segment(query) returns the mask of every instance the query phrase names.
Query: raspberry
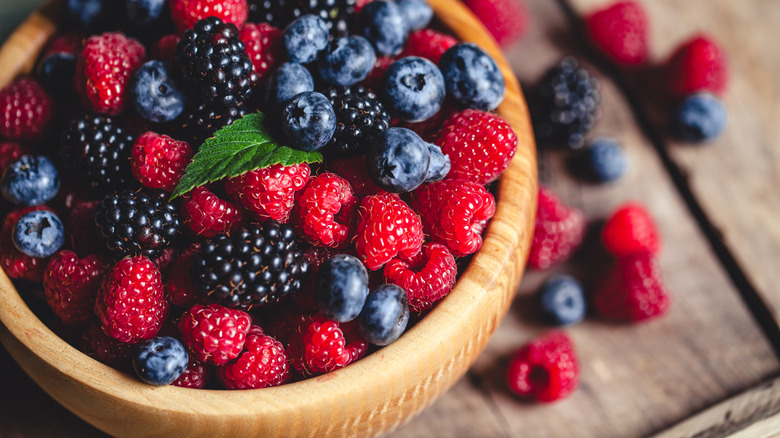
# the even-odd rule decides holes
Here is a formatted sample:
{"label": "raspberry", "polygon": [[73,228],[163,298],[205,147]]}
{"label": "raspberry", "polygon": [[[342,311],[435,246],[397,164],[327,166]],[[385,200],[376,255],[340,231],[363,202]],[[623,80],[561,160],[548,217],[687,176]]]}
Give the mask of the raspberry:
{"label": "raspberry", "polygon": [[88,330],[84,333],[82,350],[99,361],[114,368],[123,369],[130,371],[130,356],[133,344],[121,342],[104,333],[99,322],[91,325]]}
{"label": "raspberry", "polygon": [[626,256],[647,251],[654,255],[659,253],[661,245],[660,236],[655,223],[650,215],[643,205],[637,202],[629,202],[616,209],[607,221],[602,232],[602,239],[606,248],[613,254],[618,257]]}
{"label": "raspberry", "polygon": [[35,282],[41,282],[50,258],[33,258],[19,251],[13,243],[12,238],[13,230],[18,220],[24,215],[30,212],[38,210],[50,210],[43,205],[18,209],[11,212],[5,217],[0,235],[0,266],[11,279],[23,279]]}
{"label": "raspberry", "polygon": [[169,34],[160,38],[151,48],[151,58],[165,62],[171,63],[175,62],[175,53],[177,44],[181,41],[181,36],[174,34]]}
{"label": "raspberry", "polygon": [[485,184],[496,179],[508,165],[515,153],[517,146],[517,137],[509,124],[498,116],[477,110],[466,110],[455,115],[445,122],[442,132],[435,144],[442,148],[442,152],[450,158],[452,168],[446,178],[451,179],[461,179],[475,182],[479,184]]}
{"label": "raspberry", "polygon": [[251,317],[245,312],[239,310],[226,308],[217,304],[211,304],[207,306],[195,305],[184,315],[179,323],[179,329],[183,335],[185,343],[196,358],[201,362],[222,365],[237,357],[243,349],[251,324]]}
{"label": "raspberry", "polygon": [[85,106],[98,113],[112,115],[117,115],[123,111],[128,100],[129,93],[126,93],[130,81],[134,73],[144,62],[146,58],[146,53],[143,45],[134,39],[130,38],[119,32],[114,32],[91,36],[85,42],[84,47],[77,61],[75,80],[75,86]]}
{"label": "raspberry", "polygon": [[166,135],[162,135],[149,131],[137,138],[131,151],[132,159],[132,172],[139,181],[148,188],[164,190],[171,193],[183,175],[186,167],[194,154],[190,145],[185,142],[176,140]]}
{"label": "raspberry", "polygon": [[200,20],[210,17],[215,17],[220,19],[225,22],[233,24],[240,29],[248,19],[248,11],[247,0],[170,0],[171,18],[176,28],[180,34],[191,28]]}
{"label": "raspberry", "polygon": [[[68,223],[66,229],[70,231],[70,239],[73,250],[78,254],[85,255],[96,254],[105,252],[106,248],[104,243],[101,238],[97,226],[91,226],[94,222],[95,218],[95,212],[99,201],[76,202],[69,212]],[[90,226],[84,226],[88,223]]]}
{"label": "raspberry", "polygon": [[720,96],[725,92],[728,83],[729,69],[727,56],[723,48],[713,39],[706,35],[697,35],[680,45],[665,64],[665,71],[669,94],[674,99],[681,99],[696,92],[707,91]]}
{"label": "raspberry", "polygon": [[584,216],[581,211],[574,208],[570,208],[563,204],[551,190],[540,186],[538,198],[537,214],[533,239],[528,260],[529,265],[538,269],[545,269],[570,257],[580,244],[584,236],[586,226]]}
{"label": "raspberry", "polygon": [[445,245],[434,243],[426,243],[419,254],[408,260],[397,258],[387,263],[384,268],[384,275],[387,282],[400,286],[407,292],[409,307],[416,312],[420,313],[430,308],[449,293],[455,283],[457,272],[455,259]]}
{"label": "raspberry", "polygon": [[18,143],[12,142],[8,142],[0,141],[0,174],[1,176],[7,165],[16,160],[20,157],[25,154],[24,150]]}
{"label": "raspberry", "polygon": [[183,373],[171,385],[175,386],[199,389],[204,388],[208,382],[209,372],[207,367],[192,356],[190,356],[187,367]]}
{"label": "raspberry", "polygon": [[445,51],[458,43],[454,37],[436,31],[431,29],[423,29],[409,34],[403,49],[399,57],[416,56],[425,58],[437,64]]}
{"label": "raspberry", "polygon": [[481,185],[468,181],[451,179],[428,184],[413,192],[412,207],[420,213],[424,230],[430,235],[432,240],[446,245],[453,255],[460,257],[476,252],[482,245],[482,232],[489,221],[495,213],[496,205],[493,196]]}
{"label": "raspberry", "polygon": [[370,195],[378,194],[383,191],[370,178],[366,167],[364,155],[358,155],[348,158],[327,160],[326,166],[329,170],[343,178],[349,183],[355,195],[360,198]]}
{"label": "raspberry", "polygon": [[648,57],[648,21],[645,11],[639,2],[629,0],[618,2],[589,14],[585,19],[587,33],[593,44],[615,63],[623,65],[636,65],[641,63]]}
{"label": "raspberry", "polygon": [[218,369],[218,377],[227,389],[250,389],[277,386],[286,382],[290,376],[289,366],[283,345],[272,337],[265,335],[260,327],[252,325],[244,345],[244,350],[237,359],[223,366]]}
{"label": "raspberry", "polygon": [[194,189],[192,193],[186,197],[182,209],[182,215],[184,223],[196,234],[200,236],[211,237],[219,233],[226,233],[236,228],[241,224],[243,217],[241,210],[232,203],[219,198],[205,187],[201,186]]}
{"label": "raspberry", "polygon": [[529,19],[529,14],[524,3],[519,0],[465,0],[464,2],[471,10],[483,23],[487,29],[501,46],[506,46],[519,40],[525,33],[528,27]]}
{"label": "raspberry", "polygon": [[0,91],[0,135],[9,141],[26,140],[39,140],[45,135],[54,115],[53,101],[37,81],[31,78],[21,78]]}
{"label": "raspberry", "polygon": [[619,258],[617,264],[602,282],[593,295],[594,307],[603,318],[613,321],[627,321],[636,322],[650,319],[662,315],[669,309],[670,299],[663,283],[659,266],[653,255],[648,252],[643,252]]}
{"label": "raspberry", "polygon": [[193,252],[188,251],[175,260],[167,274],[164,286],[165,295],[168,302],[174,305],[185,307],[195,304],[198,298],[197,289],[192,281],[191,274]]}
{"label": "raspberry", "polygon": [[239,32],[239,37],[244,44],[246,52],[252,63],[255,71],[258,77],[258,84],[262,84],[269,73],[280,63],[282,59],[280,55],[280,42],[282,31],[266,23],[247,23]]}
{"label": "raspberry", "polygon": [[80,52],[84,36],[78,33],[72,32],[68,32],[60,34],[53,37],[47,44],[40,59],[43,59],[52,54],[59,53],[63,53],[76,55]]}
{"label": "raspberry", "polygon": [[163,286],[159,270],[148,258],[142,256],[123,258],[109,270],[100,287],[94,309],[106,334],[122,342],[133,343],[150,339],[157,334],[167,314],[167,304],[164,298]]}
{"label": "raspberry", "polygon": [[358,336],[354,322],[343,324],[330,320],[318,314],[312,318],[311,322],[303,324],[297,333],[291,337],[288,353],[293,367],[305,375],[312,375],[326,373],[339,369],[363,357],[367,349],[368,344]]}
{"label": "raspberry", "polygon": [[152,259],[151,259],[160,272],[162,276],[167,275],[168,271],[172,266],[175,260],[177,260],[179,256],[179,250],[174,247],[167,247],[161,251],[160,255]]}
{"label": "raspberry", "polygon": [[354,234],[355,216],[358,199],[353,194],[349,183],[344,179],[333,173],[323,173],[311,179],[302,190],[298,192],[293,214],[296,226],[301,230],[308,241],[314,244],[335,248],[345,245]]}
{"label": "raspberry", "polygon": [[52,309],[62,320],[65,324],[86,326],[94,317],[93,308],[103,275],[108,269],[110,265],[108,261],[102,257],[93,255],[80,259],[73,251],[63,250],[53,256],[47,267],[43,280],[43,285],[47,302]]}
{"label": "raspberry", "polygon": [[563,331],[553,331],[545,334],[522,347],[510,363],[507,374],[507,382],[509,389],[520,397],[541,402],[550,402],[564,398],[576,389],[579,381],[579,363],[571,341]]}
{"label": "raspberry", "polygon": [[358,213],[359,217],[358,221],[356,249],[360,258],[369,269],[376,270],[398,255],[408,258],[415,256],[421,249],[424,237],[420,217],[405,203],[396,195],[384,192],[380,194],[368,196],[362,199]]}
{"label": "raspberry", "polygon": [[286,345],[293,335],[300,335],[300,327],[311,322],[314,313],[289,302],[285,302],[274,308],[267,325],[267,333]]}
{"label": "raspberry", "polygon": [[294,203],[295,192],[302,189],[309,178],[311,168],[305,163],[288,166],[278,164],[248,172],[237,177],[229,179],[226,185],[226,192],[245,208],[253,212],[260,220],[271,219],[281,222],[286,222],[293,207]]}

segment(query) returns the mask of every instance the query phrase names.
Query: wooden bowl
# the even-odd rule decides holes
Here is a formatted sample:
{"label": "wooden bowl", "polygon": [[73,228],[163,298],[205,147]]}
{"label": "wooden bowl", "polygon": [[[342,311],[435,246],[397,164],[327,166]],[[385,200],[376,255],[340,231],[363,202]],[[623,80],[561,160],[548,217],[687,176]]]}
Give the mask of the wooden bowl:
{"label": "wooden bowl", "polygon": [[[154,388],[94,360],[60,339],[30,311],[5,274],[0,272],[0,341],[31,378],[52,397],[81,418],[108,433],[119,436],[252,436],[275,437],[372,436],[391,430],[423,410],[467,371],[508,309],[523,272],[533,230],[537,191],[536,157],[529,116],[519,85],[496,43],[478,20],[459,2],[448,0],[428,0],[441,23],[464,41],[474,42],[489,52],[500,64],[507,83],[507,96],[497,112],[512,125],[519,139],[517,154],[499,182],[497,213],[487,229],[483,247],[474,257],[448,297],[394,343],[341,370],[326,375],[278,387],[244,391],[198,390],[170,386]],[[30,16],[0,49],[0,89],[15,76],[30,70],[40,49],[56,29],[51,3]]]}

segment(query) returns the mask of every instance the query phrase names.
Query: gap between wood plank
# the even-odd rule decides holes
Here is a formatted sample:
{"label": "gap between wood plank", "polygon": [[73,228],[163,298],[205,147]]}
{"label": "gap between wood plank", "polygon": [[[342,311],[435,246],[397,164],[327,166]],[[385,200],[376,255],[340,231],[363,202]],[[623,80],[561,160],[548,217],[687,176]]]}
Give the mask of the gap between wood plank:
{"label": "gap between wood plank", "polygon": [[[637,96],[626,83],[619,69],[602,55],[591,48],[584,38],[579,41],[580,53],[595,65],[613,81],[625,97],[642,133],[654,147],[673,183],[719,261],[727,273],[734,287],[739,291],[743,301],[771,345],[776,356],[780,359],[780,327],[774,319],[772,313],[724,241],[718,228],[712,223],[690,187],[685,173],[674,161],[666,150],[662,136],[644,112]],[[581,18],[567,0],[556,0],[574,29],[576,35],[585,35]]]}

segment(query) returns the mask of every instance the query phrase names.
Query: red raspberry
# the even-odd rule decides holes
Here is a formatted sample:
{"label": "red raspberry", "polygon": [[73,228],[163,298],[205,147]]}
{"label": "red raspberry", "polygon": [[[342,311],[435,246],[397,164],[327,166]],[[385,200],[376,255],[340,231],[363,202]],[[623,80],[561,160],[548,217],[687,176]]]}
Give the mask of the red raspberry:
{"label": "red raspberry", "polygon": [[614,321],[640,321],[654,318],[663,314],[669,309],[670,299],[662,281],[660,268],[652,254],[645,252],[619,258],[613,270],[609,273],[595,292],[593,298],[594,306],[599,314],[606,319]]}
{"label": "red raspberry", "polygon": [[673,99],[681,99],[696,92],[707,91],[720,96],[725,92],[728,83],[729,69],[727,56],[723,48],[713,39],[705,35],[697,35],[680,45],[668,60],[665,67],[669,93]]}
{"label": "red raspberry", "polygon": [[56,53],[64,53],[76,55],[80,52],[84,36],[78,33],[72,32],[66,32],[55,36],[50,40],[43,52],[43,54],[39,59],[45,59],[48,55]]}
{"label": "red raspberry", "polygon": [[423,29],[409,34],[403,49],[399,57],[415,56],[425,58],[437,64],[445,51],[451,47],[457,44],[458,41],[453,37],[436,31],[431,29]]}
{"label": "red raspberry", "polygon": [[223,21],[235,24],[237,28],[241,29],[248,17],[248,9],[247,0],[170,0],[171,18],[177,30],[181,34],[188,29],[193,27],[196,22],[204,18],[211,16],[217,17]]}
{"label": "red raspberry", "polygon": [[167,136],[148,131],[136,139],[131,152],[132,171],[135,176],[144,186],[154,189],[161,189],[171,193],[183,175],[194,154],[189,144],[183,141],[179,141]]}
{"label": "red raspberry", "polygon": [[475,182],[479,184],[486,184],[496,179],[508,166],[516,151],[518,139],[510,125],[502,118],[493,114],[476,110],[466,110],[455,115],[445,122],[441,134],[436,142],[450,159],[451,163],[451,169],[447,176],[448,179],[462,179]]}
{"label": "red raspberry", "polygon": [[416,312],[423,312],[431,307],[449,293],[456,281],[457,269],[454,257],[444,245],[436,243],[426,243],[419,254],[409,260],[396,258],[387,263],[384,268],[384,275],[387,282],[398,285],[407,292],[409,307]]}
{"label": "red raspberry", "polygon": [[306,238],[312,244],[335,248],[345,245],[354,234],[355,216],[358,199],[353,194],[349,183],[344,179],[333,173],[323,173],[311,179],[302,190],[298,192],[293,217],[296,225]]}
{"label": "red raspberry", "polygon": [[585,19],[587,33],[593,44],[615,63],[623,65],[636,65],[642,63],[648,56],[648,21],[645,11],[639,2],[629,0],[615,3],[603,9],[598,10],[588,15]]}
{"label": "red raspberry", "polygon": [[0,266],[11,279],[23,279],[35,282],[41,282],[43,278],[45,270],[50,258],[33,258],[19,251],[12,241],[12,233],[17,221],[24,215],[32,211],[39,210],[51,210],[45,206],[35,206],[17,209],[9,213],[4,220],[0,237]]}
{"label": "red raspberry", "polygon": [[384,193],[363,197],[358,213],[357,239],[356,246],[359,257],[369,269],[376,270],[398,255],[408,258],[415,256],[420,250],[424,239],[422,226],[419,216],[405,203],[396,194]]}
{"label": "red raspberry", "polygon": [[21,78],[0,91],[0,136],[12,141],[23,140],[37,140],[42,138],[46,133],[54,114],[53,102],[51,98],[36,80],[31,78]]}
{"label": "red raspberry", "polygon": [[174,263],[179,257],[179,250],[174,247],[169,247],[164,249],[159,256],[152,259],[151,260],[157,267],[160,272],[162,276],[165,276]]}
{"label": "red raspberry", "polygon": [[130,354],[134,344],[121,342],[105,334],[99,322],[91,325],[89,329],[84,333],[82,346],[82,350],[99,361],[114,368],[124,370],[129,370],[131,366],[130,359]]}
{"label": "red raspberry", "polygon": [[420,213],[423,226],[426,233],[430,234],[432,240],[446,245],[454,256],[461,257],[476,252],[482,245],[482,233],[487,223],[495,213],[496,205],[493,196],[481,185],[472,182],[461,180],[450,179],[425,185],[418,189],[413,194],[412,207]]}
{"label": "red raspberry", "polygon": [[77,61],[76,72],[74,80],[75,86],[84,104],[90,109],[102,114],[117,115],[123,111],[126,105],[128,98],[127,88],[133,75],[146,59],[146,54],[144,46],[136,40],[117,32],[94,35],[88,38]]}
{"label": "red raspberry", "polygon": [[185,307],[195,304],[199,297],[196,287],[193,283],[190,274],[193,252],[187,251],[174,261],[172,266],[168,272],[164,286],[165,296],[168,302],[174,305]]}
{"label": "red raspberry", "polygon": [[184,221],[193,232],[201,236],[210,237],[220,233],[226,233],[238,227],[243,222],[243,216],[240,208],[228,201],[222,200],[205,187],[201,186],[196,188],[191,195],[186,196],[182,209],[182,214]]}
{"label": "red raspberry", "polygon": [[378,56],[373,69],[368,75],[360,84],[365,87],[376,91],[380,89],[382,78],[385,72],[393,62],[394,62],[399,58],[386,56]]}
{"label": "red raspberry", "polygon": [[176,46],[181,39],[180,35],[173,34],[169,34],[162,37],[152,46],[151,51],[152,58],[162,61],[171,63],[175,62],[175,56]]}
{"label": "red raspberry", "polygon": [[207,306],[195,305],[184,315],[179,323],[179,328],[185,339],[185,343],[196,358],[202,362],[218,365],[224,364],[238,357],[243,348],[252,322],[249,314],[240,310],[227,308],[217,304],[213,303]]}
{"label": "red raspberry", "polygon": [[511,362],[507,374],[507,382],[509,389],[520,397],[540,402],[550,402],[564,398],[576,389],[579,381],[579,363],[571,341],[564,331],[551,331],[530,342],[521,348]]}
{"label": "red raspberry", "polygon": [[285,302],[276,307],[269,318],[267,326],[267,333],[283,343],[286,344],[297,331],[300,335],[300,327],[311,322],[313,317],[314,312],[308,310],[289,302]]}
{"label": "red raspberry", "polygon": [[208,367],[190,355],[187,369],[170,385],[189,388],[201,389],[205,387],[208,382],[209,372]]}
{"label": "red raspberry", "polygon": [[266,76],[279,64],[282,59],[280,55],[280,43],[282,31],[276,28],[267,23],[248,23],[239,31],[239,37],[245,45],[246,52],[249,57],[258,76],[258,84],[262,84],[265,80]]}
{"label": "red raspberry", "polygon": [[349,158],[342,158],[329,160],[325,165],[329,170],[343,178],[348,182],[355,195],[360,198],[370,195],[378,194],[383,191],[371,180],[368,174],[364,155],[356,155]]}
{"label": "red raspberry", "polygon": [[98,227],[94,226],[85,226],[85,224],[94,224],[96,207],[101,201],[85,201],[81,202],[75,202],[72,208],[69,212],[68,225],[68,229],[70,232],[70,239],[73,250],[78,254],[84,255],[104,253],[107,248],[102,238],[100,237]]}
{"label": "red raspberry", "polygon": [[364,356],[367,349],[368,344],[358,336],[354,321],[349,323],[342,324],[328,319],[317,313],[310,322],[300,327],[300,331],[291,337],[288,353],[293,367],[304,375],[311,375],[327,373],[342,368]]}
{"label": "red raspberry", "polygon": [[608,219],[602,231],[602,239],[606,248],[617,257],[625,256],[647,251],[655,255],[660,251],[661,241],[655,222],[643,205],[637,202],[629,202],[619,207]]}
{"label": "red raspberry", "polygon": [[3,173],[7,165],[21,157],[25,153],[21,146],[17,143],[13,142],[6,142],[0,141],[0,176]]}
{"label": "red raspberry", "polygon": [[102,329],[108,335],[122,342],[135,343],[150,339],[156,335],[166,317],[167,309],[160,272],[151,260],[142,256],[122,258],[107,274],[99,290],[94,309],[102,324]]}
{"label": "red raspberry", "polygon": [[529,14],[524,3],[520,0],[465,0],[464,2],[471,10],[483,23],[487,29],[501,46],[507,46],[512,43],[520,40],[527,30],[529,22]]}
{"label": "red raspberry", "polygon": [[44,276],[43,285],[47,302],[52,309],[62,320],[66,325],[74,325],[85,326],[94,319],[93,308],[101,282],[103,276],[110,266],[110,262],[101,256],[91,255],[81,259],[73,251],[63,250],[54,255],[49,263]]}
{"label": "red raspberry", "polygon": [[273,337],[265,335],[259,326],[252,326],[250,330],[244,345],[244,350],[237,359],[223,366],[218,369],[218,377],[225,387],[229,389],[251,389],[278,386],[286,382],[290,376],[289,366],[283,345]]}
{"label": "red raspberry", "polygon": [[271,219],[281,222],[287,222],[294,203],[295,192],[302,189],[309,178],[311,168],[305,163],[288,166],[278,164],[248,172],[239,176],[229,179],[226,184],[226,192],[245,208],[253,212],[260,220]]}
{"label": "red raspberry", "polygon": [[566,259],[571,256],[581,243],[584,236],[586,225],[583,213],[575,208],[568,207],[549,189],[540,186],[538,198],[537,214],[533,239],[528,260],[529,265],[538,269],[545,269]]}

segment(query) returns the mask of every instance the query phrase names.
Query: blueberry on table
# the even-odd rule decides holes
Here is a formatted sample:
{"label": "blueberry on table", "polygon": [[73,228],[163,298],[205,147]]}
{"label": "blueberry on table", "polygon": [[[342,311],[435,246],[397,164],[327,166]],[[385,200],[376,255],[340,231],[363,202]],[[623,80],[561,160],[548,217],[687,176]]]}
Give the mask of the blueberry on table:
{"label": "blueberry on table", "polygon": [[406,40],[408,32],[407,22],[401,9],[395,2],[380,0],[365,5],[360,11],[358,18],[359,33],[368,39],[374,46],[377,52],[382,55],[392,56],[400,53]]}
{"label": "blueberry on table", "polygon": [[176,83],[173,64],[152,60],[142,65],[133,77],[131,85],[132,101],[135,109],[141,117],[151,122],[162,123],[174,120],[185,110],[185,95],[180,86]]}
{"label": "blueberry on table", "polygon": [[378,186],[390,192],[410,192],[417,188],[427,179],[430,163],[430,155],[428,144],[413,131],[406,128],[394,127],[374,136],[368,144],[366,156],[366,165],[369,176]]}
{"label": "blueberry on table", "polygon": [[310,72],[302,65],[298,63],[288,62],[279,66],[277,70],[270,76],[266,85],[266,111],[273,113],[280,112],[283,107],[294,97],[303,92],[314,91],[314,81]]}
{"label": "blueberry on table", "polygon": [[396,3],[404,17],[407,27],[411,31],[421,30],[426,27],[433,17],[433,10],[425,0],[397,0]]}
{"label": "blueberry on table", "polygon": [[582,151],[577,158],[576,163],[585,178],[595,182],[609,182],[617,180],[625,174],[628,169],[629,162],[627,157],[622,148],[616,140],[608,138],[598,138]]}
{"label": "blueberry on table", "polygon": [[368,273],[362,262],[356,257],[344,254],[340,254],[332,257],[324,262],[318,270],[315,289],[315,300],[318,310],[328,318],[338,322],[345,322],[353,320],[360,314],[369,293],[368,284]]}
{"label": "blueberry on table", "polygon": [[447,92],[457,102],[464,107],[486,111],[496,109],[503,99],[506,90],[504,78],[496,62],[489,55],[473,43],[460,43],[447,50],[440,59],[439,64],[446,83]]}
{"label": "blueberry on table", "polygon": [[369,294],[358,320],[359,333],[370,343],[379,346],[388,345],[398,339],[403,333],[408,323],[410,315],[406,292],[403,288],[392,284],[383,284]]}
{"label": "blueberry on table", "polygon": [[55,197],[60,186],[60,181],[57,170],[51,161],[44,156],[23,155],[8,165],[2,176],[2,194],[6,199],[15,204],[28,206],[44,204]]}
{"label": "blueberry on table", "polygon": [[282,113],[282,129],[291,146],[300,150],[309,151],[320,149],[328,143],[336,130],[336,118],[334,110],[327,97],[317,92],[306,92],[298,95],[285,106]]}
{"label": "blueberry on table", "polygon": [[290,23],[284,31],[282,37],[282,52],[288,61],[306,64],[315,61],[319,55],[328,45],[329,30],[326,22],[319,17],[314,15],[305,15]]}
{"label": "blueberry on table", "polygon": [[541,305],[541,311],[544,319],[557,326],[571,325],[579,322],[585,317],[586,309],[586,302],[584,296],[582,287],[577,280],[570,276],[566,275],[555,275],[545,282],[539,292],[539,298]]}
{"label": "blueberry on table", "polygon": [[374,67],[376,60],[376,55],[372,46],[365,38],[355,35],[337,39],[330,44],[326,52],[320,59],[318,67],[320,75],[328,84],[341,86],[349,86],[365,79]]}
{"label": "blueberry on table", "polygon": [[64,227],[57,215],[50,211],[46,210],[36,210],[24,215],[19,219],[14,227],[12,238],[14,244],[18,250],[27,255],[36,258],[45,258],[50,256],[57,252],[64,242]]}
{"label": "blueberry on table", "polygon": [[440,109],[446,93],[444,77],[438,67],[429,60],[419,57],[405,57],[393,63],[385,72],[380,89],[389,112],[402,120],[409,122],[417,122],[426,120],[437,113]]}
{"label": "blueberry on table", "polygon": [[133,366],[136,373],[141,380],[148,384],[158,386],[168,385],[175,381],[187,368],[189,357],[186,349],[180,341],[171,337],[159,336],[139,344],[133,356]]}
{"label": "blueberry on table", "polygon": [[672,129],[674,134],[684,141],[697,143],[713,140],[720,136],[724,130],[728,119],[727,111],[722,101],[710,93],[698,93],[685,98],[672,113]]}

